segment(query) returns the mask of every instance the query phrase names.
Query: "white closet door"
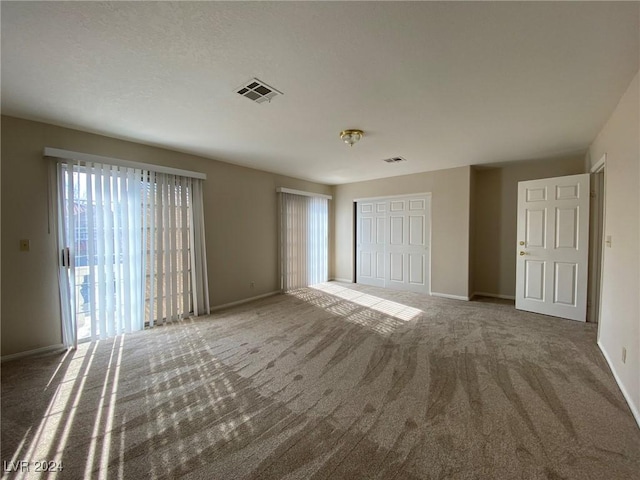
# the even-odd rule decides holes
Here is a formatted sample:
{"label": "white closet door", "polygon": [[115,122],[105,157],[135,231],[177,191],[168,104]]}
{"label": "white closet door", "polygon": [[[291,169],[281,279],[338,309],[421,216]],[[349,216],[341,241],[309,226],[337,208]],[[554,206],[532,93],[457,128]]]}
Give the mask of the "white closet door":
{"label": "white closet door", "polygon": [[356,282],[401,290],[429,293],[430,267],[429,241],[430,237],[430,195],[425,195],[376,199],[357,202],[357,215]]}
{"label": "white closet door", "polygon": [[425,293],[429,293],[428,284],[428,255],[427,232],[427,197],[418,198],[396,199],[389,201],[389,235],[387,249],[388,273],[386,279],[385,286],[389,288]]}
{"label": "white closet door", "polygon": [[384,287],[385,285],[386,271],[385,250],[387,227],[387,201],[380,201],[357,202],[357,247],[356,251],[357,259],[357,282],[365,284]]}

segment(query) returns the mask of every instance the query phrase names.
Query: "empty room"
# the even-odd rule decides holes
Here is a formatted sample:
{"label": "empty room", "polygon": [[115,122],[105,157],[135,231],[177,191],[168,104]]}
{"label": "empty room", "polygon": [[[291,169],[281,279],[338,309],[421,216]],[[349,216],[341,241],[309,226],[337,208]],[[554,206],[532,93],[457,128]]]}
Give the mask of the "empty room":
{"label": "empty room", "polygon": [[134,479],[640,479],[640,2],[37,2],[1,1],[1,478]]}

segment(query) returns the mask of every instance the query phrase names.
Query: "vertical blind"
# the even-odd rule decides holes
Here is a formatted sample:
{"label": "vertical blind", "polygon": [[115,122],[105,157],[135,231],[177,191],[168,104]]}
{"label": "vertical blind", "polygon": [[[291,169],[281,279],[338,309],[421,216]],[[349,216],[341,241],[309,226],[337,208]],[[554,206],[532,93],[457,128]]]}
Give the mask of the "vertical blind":
{"label": "vertical blind", "polygon": [[146,276],[145,289],[145,322],[151,325],[176,320],[189,316],[192,311],[194,315],[209,313],[208,286],[206,272],[206,253],[204,247],[204,237],[201,180],[197,179],[149,171],[142,201],[144,212],[144,242],[146,246],[145,271]]}
{"label": "vertical blind", "polygon": [[92,340],[142,329],[146,325],[181,319],[191,314],[209,313],[209,306],[203,221],[202,180],[136,168],[88,162],[59,161],[57,168],[58,224],[58,239],[61,252],[60,284],[63,324],[63,339],[66,346],[77,344],[80,297],[91,307],[87,309],[88,327]]}
{"label": "vertical blind", "polygon": [[280,214],[281,222],[280,231],[282,287],[285,291],[296,289],[323,282],[328,281],[328,199],[324,197],[315,197],[282,192],[280,196]]}

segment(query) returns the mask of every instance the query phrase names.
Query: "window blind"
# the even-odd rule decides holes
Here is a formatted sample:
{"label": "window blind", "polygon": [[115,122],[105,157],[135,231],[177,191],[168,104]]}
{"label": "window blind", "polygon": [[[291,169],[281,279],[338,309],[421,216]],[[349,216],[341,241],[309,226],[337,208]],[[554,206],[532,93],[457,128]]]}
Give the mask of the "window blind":
{"label": "window blind", "polygon": [[287,291],[327,281],[328,277],[328,197],[302,195],[280,191],[280,215],[281,223],[280,232],[282,289]]}

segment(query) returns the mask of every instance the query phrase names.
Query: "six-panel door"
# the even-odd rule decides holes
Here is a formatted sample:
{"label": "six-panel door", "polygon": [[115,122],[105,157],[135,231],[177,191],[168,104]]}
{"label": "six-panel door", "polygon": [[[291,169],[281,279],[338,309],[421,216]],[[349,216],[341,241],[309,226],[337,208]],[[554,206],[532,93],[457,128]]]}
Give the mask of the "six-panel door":
{"label": "six-panel door", "polygon": [[356,261],[357,267],[357,282],[371,285],[384,287],[386,271],[385,251],[387,228],[387,202],[381,201],[372,201],[357,203],[357,257]]}
{"label": "six-panel door", "polygon": [[516,286],[516,308],[586,322],[589,200],[589,174],[569,176],[522,182],[518,183],[518,218]]}

